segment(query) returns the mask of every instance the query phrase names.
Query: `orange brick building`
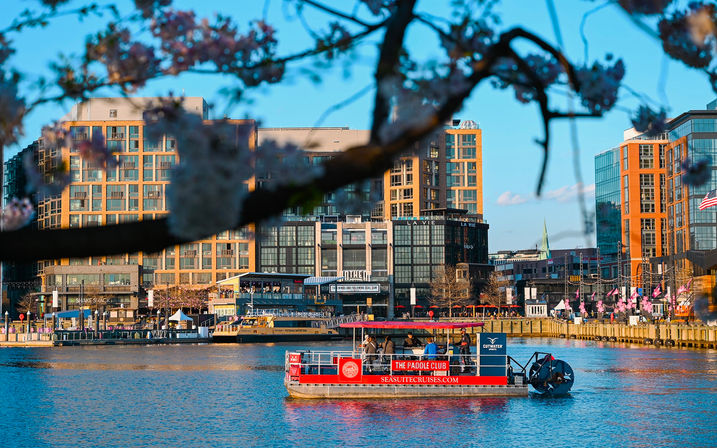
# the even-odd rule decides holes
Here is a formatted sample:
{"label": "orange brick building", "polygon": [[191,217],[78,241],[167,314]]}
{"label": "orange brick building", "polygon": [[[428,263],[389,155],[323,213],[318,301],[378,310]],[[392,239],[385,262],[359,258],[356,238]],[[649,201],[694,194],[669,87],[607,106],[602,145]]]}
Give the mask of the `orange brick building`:
{"label": "orange brick building", "polygon": [[626,140],[620,145],[620,167],[622,208],[622,243],[630,268],[630,277],[635,280],[634,284],[643,284],[642,277],[649,274],[643,271],[649,270],[649,258],[659,257],[666,253],[667,235],[665,181],[666,183],[665,156],[667,140],[650,140],[640,136]]}

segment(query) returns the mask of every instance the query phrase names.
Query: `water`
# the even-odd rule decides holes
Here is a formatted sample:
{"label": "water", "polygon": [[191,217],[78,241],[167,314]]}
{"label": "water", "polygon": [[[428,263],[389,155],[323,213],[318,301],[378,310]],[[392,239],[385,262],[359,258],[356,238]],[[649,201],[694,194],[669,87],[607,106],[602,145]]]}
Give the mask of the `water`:
{"label": "water", "polygon": [[717,351],[664,349],[573,340],[510,339],[508,353],[518,359],[527,359],[534,350],[549,351],[572,364],[577,382],[569,399],[507,398],[312,401],[288,399],[282,382],[284,350],[303,347],[287,344],[119,347],[0,348],[0,434],[6,447],[83,446],[126,447],[184,446],[232,447],[241,446],[511,446],[717,446]]}

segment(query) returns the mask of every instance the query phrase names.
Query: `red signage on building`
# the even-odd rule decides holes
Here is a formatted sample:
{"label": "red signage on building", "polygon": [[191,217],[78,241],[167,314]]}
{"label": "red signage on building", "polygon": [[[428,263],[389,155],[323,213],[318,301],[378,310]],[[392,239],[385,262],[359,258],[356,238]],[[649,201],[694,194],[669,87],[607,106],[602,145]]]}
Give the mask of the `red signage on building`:
{"label": "red signage on building", "polygon": [[338,375],[339,381],[346,382],[360,382],[362,378],[362,359],[344,358],[340,358],[338,365]]}
{"label": "red signage on building", "polygon": [[449,369],[449,362],[446,360],[393,360],[392,365],[392,369],[395,371],[444,371]]}

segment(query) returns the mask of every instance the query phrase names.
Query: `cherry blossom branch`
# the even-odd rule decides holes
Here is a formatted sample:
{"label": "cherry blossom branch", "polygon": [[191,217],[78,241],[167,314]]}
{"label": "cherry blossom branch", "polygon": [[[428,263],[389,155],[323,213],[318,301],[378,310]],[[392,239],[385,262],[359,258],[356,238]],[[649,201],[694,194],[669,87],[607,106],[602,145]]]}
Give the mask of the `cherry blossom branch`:
{"label": "cherry blossom branch", "polygon": [[[329,192],[346,185],[380,175],[393,164],[393,159],[433,132],[455,113],[479,83],[492,75],[493,67],[498,59],[509,54],[511,41],[524,34],[519,28],[503,33],[496,44],[489,48],[483,59],[475,63],[474,72],[467,78],[465,87],[448,93],[444,101],[422,125],[407,129],[384,144],[371,143],[351,148],[324,164],[324,175],[302,185],[280,186],[273,190],[257,190],[250,193],[244,201],[238,227],[257,222],[280,213],[292,205],[301,204],[318,193]],[[107,255],[141,251],[156,252],[170,246],[189,242],[170,234],[165,217],[160,219],[77,229],[55,229],[45,230],[25,229],[0,233],[0,260],[26,260]]]}

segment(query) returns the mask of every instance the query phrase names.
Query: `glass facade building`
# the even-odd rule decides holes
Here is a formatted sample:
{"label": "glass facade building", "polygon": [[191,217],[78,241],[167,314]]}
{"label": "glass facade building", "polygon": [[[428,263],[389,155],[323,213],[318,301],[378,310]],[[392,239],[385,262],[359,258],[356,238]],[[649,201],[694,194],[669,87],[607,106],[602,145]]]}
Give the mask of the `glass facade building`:
{"label": "glass facade building", "polygon": [[[699,204],[708,192],[717,188],[717,111],[690,111],[676,118],[671,124],[667,157],[667,182],[668,194],[667,198],[669,253],[673,255],[685,254],[689,251],[709,251],[717,248],[717,211],[714,207],[699,211]],[[709,162],[710,179],[702,186],[685,185],[682,180],[683,171],[682,163],[687,160],[693,163],[704,160]]]}
{"label": "glass facade building", "polygon": [[595,156],[595,193],[596,225],[597,245],[603,256],[616,256],[618,249],[617,242],[621,241],[621,198],[620,175],[620,153],[619,148],[614,148]]}

